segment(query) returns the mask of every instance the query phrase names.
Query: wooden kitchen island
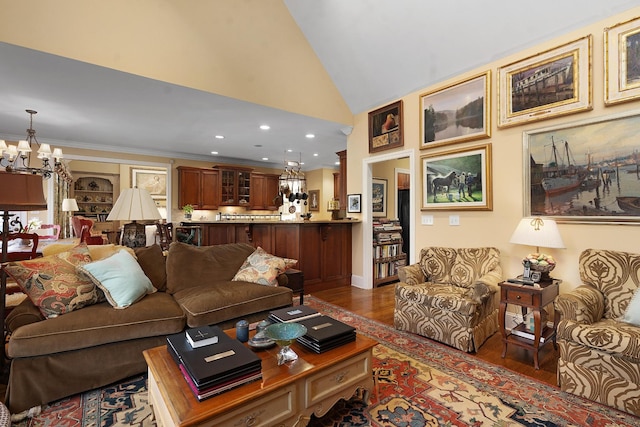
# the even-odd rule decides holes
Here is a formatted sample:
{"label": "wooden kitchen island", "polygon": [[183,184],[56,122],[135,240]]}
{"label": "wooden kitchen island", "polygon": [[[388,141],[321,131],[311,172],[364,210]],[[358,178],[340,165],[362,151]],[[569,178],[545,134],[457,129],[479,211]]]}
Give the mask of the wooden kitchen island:
{"label": "wooden kitchen island", "polygon": [[351,285],[352,263],[352,226],[361,222],[356,220],[337,220],[283,221],[254,219],[246,220],[195,221],[181,223],[202,226],[202,245],[213,245],[229,243],[247,243],[256,247],[260,246],[266,251],[279,257],[297,259],[299,264],[294,268],[302,271],[304,275],[304,291],[311,292]]}

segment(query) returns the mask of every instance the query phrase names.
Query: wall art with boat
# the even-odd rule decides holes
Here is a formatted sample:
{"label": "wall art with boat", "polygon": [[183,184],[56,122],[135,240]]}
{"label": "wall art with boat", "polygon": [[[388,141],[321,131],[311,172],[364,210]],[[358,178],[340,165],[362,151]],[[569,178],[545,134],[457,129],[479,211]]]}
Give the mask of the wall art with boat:
{"label": "wall art with boat", "polygon": [[640,134],[640,110],[525,132],[523,136],[524,149],[525,197],[525,215],[537,215],[552,216],[559,220],[599,222],[640,222]]}

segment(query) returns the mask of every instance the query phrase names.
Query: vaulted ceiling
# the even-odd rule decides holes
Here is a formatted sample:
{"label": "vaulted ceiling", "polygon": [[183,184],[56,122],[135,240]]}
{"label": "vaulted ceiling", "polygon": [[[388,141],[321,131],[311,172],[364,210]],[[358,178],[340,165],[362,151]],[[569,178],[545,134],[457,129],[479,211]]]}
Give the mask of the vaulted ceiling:
{"label": "vaulted ceiling", "polygon": [[[38,110],[33,122],[39,141],[63,146],[206,160],[215,163],[234,163],[281,167],[283,160],[303,160],[306,170],[335,166],[336,152],[344,149],[355,116],[406,95],[618,13],[640,6],[640,0],[577,0],[521,2],[506,0],[455,0],[444,2],[417,0],[206,0],[183,2],[165,0],[113,1],[75,0],[56,2],[0,0],[4,25],[0,26],[0,138],[11,140],[24,139],[29,118],[24,109]],[[261,124],[271,125],[270,131],[259,130]]]}

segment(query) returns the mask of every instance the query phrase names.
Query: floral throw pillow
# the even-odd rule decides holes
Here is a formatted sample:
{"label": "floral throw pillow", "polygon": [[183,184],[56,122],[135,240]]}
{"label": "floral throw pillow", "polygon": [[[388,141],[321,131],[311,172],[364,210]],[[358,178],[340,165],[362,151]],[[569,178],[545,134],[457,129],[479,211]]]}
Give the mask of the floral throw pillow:
{"label": "floral throw pillow", "polygon": [[289,260],[285,263],[285,259],[270,254],[259,247],[250,255],[249,255],[232,280],[235,281],[242,281],[264,285],[273,286],[278,286],[277,276],[286,270],[288,264],[296,260]]}
{"label": "floral throw pillow", "polygon": [[28,260],[8,263],[5,267],[6,272],[16,281],[22,290],[39,309],[45,318],[50,318],[58,316],[104,300],[104,294],[98,290],[91,280],[83,275],[76,272],[76,266],[92,262],[87,246],[83,244],[75,247],[69,251],[50,256]]}

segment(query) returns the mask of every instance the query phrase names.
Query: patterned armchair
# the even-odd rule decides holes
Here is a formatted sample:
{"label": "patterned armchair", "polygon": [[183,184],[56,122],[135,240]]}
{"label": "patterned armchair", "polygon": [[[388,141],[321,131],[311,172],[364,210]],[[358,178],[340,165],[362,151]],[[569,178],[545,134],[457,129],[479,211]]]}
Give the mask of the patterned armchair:
{"label": "patterned armchair", "polygon": [[493,334],[498,330],[499,292],[499,283],[503,281],[498,249],[489,247],[479,248],[461,248],[430,247],[422,249],[419,262],[399,269],[400,283],[396,283],[394,321],[396,329],[415,333],[441,342],[467,352],[475,351]]}
{"label": "patterned armchair", "polygon": [[584,284],[568,293],[560,294],[555,300],[555,308],[561,317],[557,330],[557,340],[560,351],[558,366],[558,383],[563,390],[636,415],[640,415],[640,327],[620,321],[640,283],[640,254],[606,250],[587,249],[579,257],[579,275]]}

